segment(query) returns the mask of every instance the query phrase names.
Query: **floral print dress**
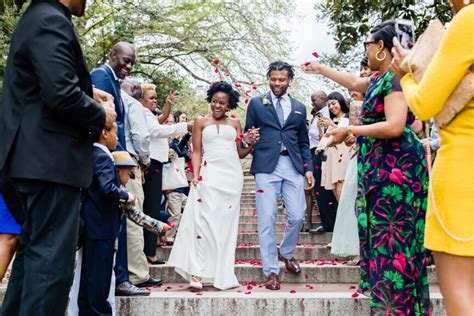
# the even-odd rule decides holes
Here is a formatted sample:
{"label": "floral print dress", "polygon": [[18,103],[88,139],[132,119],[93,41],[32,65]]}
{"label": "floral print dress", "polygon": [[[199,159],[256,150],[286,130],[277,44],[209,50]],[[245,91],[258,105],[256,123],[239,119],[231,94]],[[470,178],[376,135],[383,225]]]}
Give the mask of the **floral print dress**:
{"label": "floral print dress", "polygon": [[[427,199],[427,175],[425,155],[421,142],[409,127],[415,118],[409,110],[405,129],[400,137],[389,139],[381,139],[359,136],[357,140],[358,148],[358,180],[357,211],[361,256],[361,276],[360,291],[370,291],[370,301],[371,315],[430,315],[429,294],[427,273],[425,263],[424,234]],[[385,121],[384,106],[384,97],[394,92],[401,91],[399,80],[393,72],[389,71],[381,77],[378,72],[372,76],[361,111],[362,124],[366,125]]]}

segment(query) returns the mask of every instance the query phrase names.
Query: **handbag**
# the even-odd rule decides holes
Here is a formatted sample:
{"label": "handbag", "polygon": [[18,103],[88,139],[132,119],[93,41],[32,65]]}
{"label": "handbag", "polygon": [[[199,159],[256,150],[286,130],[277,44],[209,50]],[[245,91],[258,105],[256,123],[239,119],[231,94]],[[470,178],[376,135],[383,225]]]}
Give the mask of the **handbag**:
{"label": "handbag", "polygon": [[188,182],[186,177],[185,168],[185,161],[183,157],[177,158],[169,163],[163,165],[163,179],[162,190],[172,190],[184,187],[188,187]]}
{"label": "handbag", "polygon": [[[431,61],[441,45],[445,32],[444,27],[440,21],[436,19],[431,22],[425,31],[415,44],[413,48],[405,57],[401,64],[401,68],[405,71],[410,73],[416,82],[420,82]],[[456,88],[448,98],[442,109],[434,118],[436,126],[440,129],[449,124],[454,117],[459,113],[470,100],[474,98],[474,75],[468,71]]]}

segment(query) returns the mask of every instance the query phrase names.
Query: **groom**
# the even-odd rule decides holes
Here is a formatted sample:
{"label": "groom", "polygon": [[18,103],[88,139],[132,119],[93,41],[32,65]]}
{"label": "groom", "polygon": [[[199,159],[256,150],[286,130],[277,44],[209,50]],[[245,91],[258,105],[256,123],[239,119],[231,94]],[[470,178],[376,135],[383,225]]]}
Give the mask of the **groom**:
{"label": "groom", "polygon": [[[280,290],[279,269],[278,258],[284,262],[289,272],[297,274],[301,272],[298,262],[294,259],[293,254],[303,224],[306,207],[304,190],[306,177],[307,187],[312,188],[314,184],[313,169],[306,124],[306,109],[304,105],[290,96],[287,90],[294,76],[294,68],[286,62],[277,61],[270,64],[267,71],[267,77],[271,91],[264,95],[252,98],[248,105],[245,131],[254,128],[260,128],[260,141],[254,145],[251,173],[255,175],[257,188],[256,201],[258,220],[259,241],[264,275],[268,277],[264,287],[271,290]],[[284,232],[284,236],[278,253],[276,235],[277,201],[279,194],[283,199],[288,221]]]}

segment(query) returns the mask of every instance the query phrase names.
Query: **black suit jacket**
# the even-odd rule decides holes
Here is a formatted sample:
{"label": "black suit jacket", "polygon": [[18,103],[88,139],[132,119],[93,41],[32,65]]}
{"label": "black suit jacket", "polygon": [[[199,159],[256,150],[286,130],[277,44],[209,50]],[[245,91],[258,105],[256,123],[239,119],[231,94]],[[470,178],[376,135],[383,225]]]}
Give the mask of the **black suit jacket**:
{"label": "black suit jacket", "polygon": [[126,190],[121,188],[118,174],[113,161],[108,154],[98,147],[94,147],[93,152],[93,168],[94,172],[91,186],[85,190],[81,211],[81,215],[84,220],[85,238],[90,239],[115,239],[118,235],[120,224],[120,215],[119,202],[123,203],[127,201],[129,196]]}
{"label": "black suit jacket", "polygon": [[3,99],[0,109],[0,170],[9,177],[42,180],[79,187],[87,187],[92,182],[92,134],[96,134],[103,129],[105,122],[105,110],[92,99],[92,89],[90,77],[78,40],[76,36],[68,9],[56,0],[34,0],[19,21],[14,32],[5,71]]}

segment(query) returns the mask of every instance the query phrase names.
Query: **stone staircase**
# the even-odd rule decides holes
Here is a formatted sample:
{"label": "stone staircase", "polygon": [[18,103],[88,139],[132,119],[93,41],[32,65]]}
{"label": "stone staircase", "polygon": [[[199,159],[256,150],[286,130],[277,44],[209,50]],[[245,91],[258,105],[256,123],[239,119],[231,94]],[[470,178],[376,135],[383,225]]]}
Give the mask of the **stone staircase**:
{"label": "stone staircase", "polygon": [[[220,291],[208,286],[201,291],[190,290],[187,283],[168,265],[151,266],[151,274],[164,280],[165,286],[149,289],[153,292],[150,297],[134,298],[117,297],[117,310],[119,315],[260,315],[369,315],[368,298],[362,295],[356,297],[355,291],[359,278],[359,267],[347,266],[345,258],[335,258],[325,245],[331,241],[332,234],[313,235],[303,232],[300,236],[295,255],[300,262],[302,273],[296,276],[288,273],[281,262],[281,275],[282,287],[280,291],[267,291],[262,284],[265,280],[261,267],[260,249],[258,244],[257,219],[255,200],[255,182],[253,176],[246,176],[241,201],[240,229],[236,253],[235,272],[241,286],[235,289]],[[430,267],[429,272],[432,306],[432,315],[446,315],[438,287],[434,268]],[[286,220],[284,210],[280,203],[277,219],[277,239],[281,241]],[[167,260],[172,247],[158,247],[157,252],[158,258]]]}
{"label": "stone staircase", "polygon": [[[265,289],[263,285],[265,278],[262,272],[257,229],[257,217],[255,208],[255,182],[252,176],[246,175],[241,204],[240,230],[236,252],[235,273],[242,286],[226,291],[220,291],[208,286],[201,291],[190,290],[187,283],[175,272],[173,267],[166,265],[150,266],[151,275],[163,279],[165,283],[162,287],[150,288],[151,293],[150,297],[116,297],[117,315],[246,315],[334,315],[338,316],[369,315],[369,302],[367,296],[354,294],[359,280],[359,267],[347,266],[345,258],[335,258],[325,245],[331,241],[332,234],[313,235],[303,232],[300,236],[295,256],[300,262],[302,273],[296,276],[288,273],[282,263],[280,276],[282,283],[281,291],[270,291]],[[446,315],[437,280],[434,267],[430,267],[428,271],[429,275],[432,315]],[[281,241],[286,218],[281,202],[277,218],[277,240]],[[166,260],[172,247],[158,247],[157,252],[158,258]],[[4,298],[4,283],[0,288],[0,303]]]}

